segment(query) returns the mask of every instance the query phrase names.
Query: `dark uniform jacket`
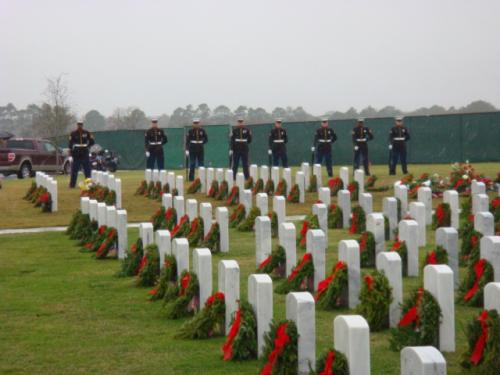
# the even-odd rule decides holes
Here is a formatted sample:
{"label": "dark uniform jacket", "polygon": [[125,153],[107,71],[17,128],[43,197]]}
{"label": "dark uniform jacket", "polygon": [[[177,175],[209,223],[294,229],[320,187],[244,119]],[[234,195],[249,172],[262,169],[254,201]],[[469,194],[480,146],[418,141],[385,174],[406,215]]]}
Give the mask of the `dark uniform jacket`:
{"label": "dark uniform jacket", "polygon": [[286,147],[285,145],[288,141],[287,133],[285,129],[281,128],[278,128],[274,127],[271,131],[269,137],[269,148],[274,152],[286,152]]}
{"label": "dark uniform jacket", "polygon": [[357,146],[363,146],[361,147],[367,146],[367,142],[373,139],[374,138],[371,129],[367,127],[363,126],[358,126],[352,129],[352,140],[354,145]]}
{"label": "dark uniform jacket", "polygon": [[203,152],[203,145],[208,142],[207,134],[205,130],[201,128],[197,128],[191,127],[186,136],[186,150],[193,152]]}
{"label": "dark uniform jacket", "polygon": [[249,147],[248,146],[252,140],[252,135],[250,130],[245,126],[242,127],[238,126],[234,127],[231,133],[231,149],[234,152],[248,152]]}
{"label": "dark uniform jacket", "polygon": [[314,144],[318,151],[322,153],[326,153],[331,152],[331,145],[337,140],[337,136],[334,130],[329,127],[319,127],[315,133]]}
{"label": "dark uniform jacket", "polygon": [[160,153],[164,151],[162,147],[167,141],[167,137],[162,129],[152,127],[145,132],[145,146],[146,150],[152,153]]}
{"label": "dark uniform jacket", "polygon": [[89,149],[95,142],[92,134],[88,131],[83,129],[79,130],[77,129],[70,133],[69,140],[69,146],[70,152],[73,157],[88,157],[89,153]]}
{"label": "dark uniform jacket", "polygon": [[409,132],[407,128],[403,126],[394,126],[390,131],[389,135],[389,139],[392,145],[396,148],[405,148],[405,142],[409,140],[410,136]]}

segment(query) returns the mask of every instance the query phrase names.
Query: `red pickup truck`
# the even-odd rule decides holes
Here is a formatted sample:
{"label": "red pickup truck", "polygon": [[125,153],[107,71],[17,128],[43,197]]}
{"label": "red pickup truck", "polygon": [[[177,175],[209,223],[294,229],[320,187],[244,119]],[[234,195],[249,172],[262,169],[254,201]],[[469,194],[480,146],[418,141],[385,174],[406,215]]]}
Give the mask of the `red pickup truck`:
{"label": "red pickup truck", "polygon": [[66,152],[49,140],[30,138],[11,138],[7,139],[0,139],[0,173],[6,175],[17,174],[18,178],[26,178],[34,175],[36,171],[50,172],[55,173],[70,173],[71,165]]}

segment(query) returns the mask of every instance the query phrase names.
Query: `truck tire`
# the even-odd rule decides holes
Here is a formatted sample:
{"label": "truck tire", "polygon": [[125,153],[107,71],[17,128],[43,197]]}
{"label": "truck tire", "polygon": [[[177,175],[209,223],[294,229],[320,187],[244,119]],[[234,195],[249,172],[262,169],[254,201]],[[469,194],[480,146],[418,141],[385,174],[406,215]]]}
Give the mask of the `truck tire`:
{"label": "truck tire", "polygon": [[32,176],[32,167],[30,163],[31,162],[26,161],[22,163],[17,175],[19,179],[27,178]]}

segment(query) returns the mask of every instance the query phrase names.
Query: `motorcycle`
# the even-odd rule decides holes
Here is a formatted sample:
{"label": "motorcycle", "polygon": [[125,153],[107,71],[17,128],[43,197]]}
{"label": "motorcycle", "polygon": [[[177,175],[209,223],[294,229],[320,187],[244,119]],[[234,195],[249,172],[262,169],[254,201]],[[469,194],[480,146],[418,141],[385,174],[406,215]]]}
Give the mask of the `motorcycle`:
{"label": "motorcycle", "polygon": [[104,171],[108,171],[113,173],[117,170],[119,163],[119,159],[118,155],[114,152],[107,149],[103,149],[98,145],[94,145],[91,149],[90,158],[91,168],[95,170]]}

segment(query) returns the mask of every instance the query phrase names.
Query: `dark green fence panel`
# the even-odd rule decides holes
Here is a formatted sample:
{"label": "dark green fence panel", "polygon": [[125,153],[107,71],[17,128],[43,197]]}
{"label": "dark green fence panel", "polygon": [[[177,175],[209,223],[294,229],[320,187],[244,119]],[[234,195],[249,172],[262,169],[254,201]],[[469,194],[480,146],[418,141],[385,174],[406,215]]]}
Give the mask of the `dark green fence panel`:
{"label": "dark green fence panel", "polygon": [[249,159],[252,164],[264,165],[268,165],[268,155],[269,137],[269,133],[272,128],[273,124],[256,124],[249,127],[252,133],[252,143],[250,144]]}
{"label": "dark green fence panel", "polygon": [[182,128],[169,128],[164,130],[167,135],[168,143],[164,147],[165,168],[170,169],[179,168],[183,169],[185,164],[184,149],[185,142],[184,129]]}
{"label": "dark green fence panel", "polygon": [[462,160],[479,161],[496,161],[500,160],[500,113],[488,113],[469,115],[462,115],[462,132],[463,136],[462,141],[463,155]]}
{"label": "dark green fence panel", "polygon": [[108,131],[94,132],[95,142],[103,147],[118,153],[120,157],[119,169],[141,169],[145,168],[144,130],[122,130],[118,131]]}
{"label": "dark green fence panel", "polygon": [[[229,125],[212,125],[203,127],[207,131],[208,142],[205,146],[204,152],[205,166],[210,167],[229,167],[229,160],[228,156],[229,152],[229,133],[230,129]],[[187,131],[190,128],[186,128]]]}

